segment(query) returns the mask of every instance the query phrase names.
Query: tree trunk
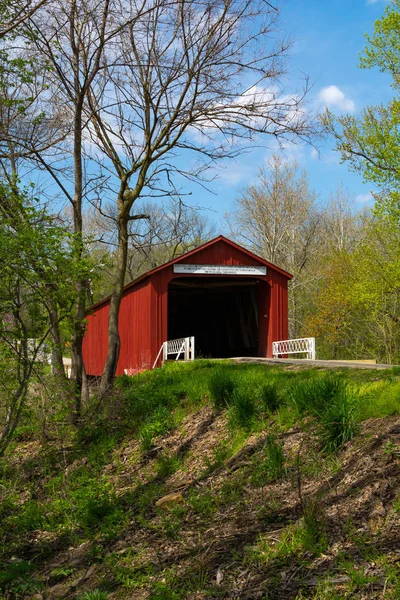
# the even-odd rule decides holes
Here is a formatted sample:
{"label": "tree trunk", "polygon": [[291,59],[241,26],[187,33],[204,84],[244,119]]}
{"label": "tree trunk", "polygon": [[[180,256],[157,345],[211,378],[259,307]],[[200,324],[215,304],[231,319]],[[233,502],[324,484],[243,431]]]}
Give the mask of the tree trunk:
{"label": "tree trunk", "polygon": [[128,242],[128,214],[124,213],[119,217],[118,238],[117,263],[114,279],[113,288],[111,296],[108,324],[108,350],[106,362],[101,380],[100,389],[101,396],[104,396],[112,387],[117,367],[120,349],[120,339],[118,327],[118,322],[119,312],[126,271]]}
{"label": "tree trunk", "polygon": [[[82,350],[85,327],[84,323],[85,315],[85,299],[86,281],[80,278],[76,282],[75,286],[76,292],[76,301],[71,348],[72,370],[72,376],[75,381],[74,392],[75,404],[72,416],[72,422],[76,423],[81,415],[81,402],[83,378],[83,355]],[[82,231],[83,227],[82,216],[83,173],[82,160],[82,108],[83,98],[76,103],[75,109],[74,128],[74,187],[73,212],[75,243],[75,256],[78,263],[81,258],[83,251],[83,244]],[[79,80],[77,84],[79,87]]]}

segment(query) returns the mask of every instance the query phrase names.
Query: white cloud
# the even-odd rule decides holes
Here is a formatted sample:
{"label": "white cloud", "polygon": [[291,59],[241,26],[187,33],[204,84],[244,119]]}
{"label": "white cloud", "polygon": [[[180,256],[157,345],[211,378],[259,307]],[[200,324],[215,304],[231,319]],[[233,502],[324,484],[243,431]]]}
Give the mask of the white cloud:
{"label": "white cloud", "polygon": [[374,199],[372,194],[369,191],[368,193],[360,194],[356,196],[356,201],[359,203],[365,204],[373,200]]}
{"label": "white cloud", "polygon": [[324,88],[320,91],[318,98],[329,108],[336,108],[342,111],[351,112],[355,112],[355,105],[354,101],[347,97],[341,89],[335,85],[331,85]]}

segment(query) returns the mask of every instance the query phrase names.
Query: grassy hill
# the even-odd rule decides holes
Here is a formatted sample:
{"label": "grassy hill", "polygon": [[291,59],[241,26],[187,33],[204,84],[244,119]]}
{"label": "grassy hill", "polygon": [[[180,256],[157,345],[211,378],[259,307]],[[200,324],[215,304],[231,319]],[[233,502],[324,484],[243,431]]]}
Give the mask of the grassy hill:
{"label": "grassy hill", "polygon": [[58,407],[52,420],[43,423],[38,406],[32,406],[13,446],[1,463],[1,556],[0,589],[4,599],[31,598],[42,599],[75,598],[84,600],[127,599],[177,600],[184,599],[285,599],[400,598],[400,371],[350,370],[335,372],[313,369],[200,361],[190,364],[173,364],[134,378],[120,377],[116,391],[104,407],[93,394],[82,429],[76,434],[60,416],[63,409]]}

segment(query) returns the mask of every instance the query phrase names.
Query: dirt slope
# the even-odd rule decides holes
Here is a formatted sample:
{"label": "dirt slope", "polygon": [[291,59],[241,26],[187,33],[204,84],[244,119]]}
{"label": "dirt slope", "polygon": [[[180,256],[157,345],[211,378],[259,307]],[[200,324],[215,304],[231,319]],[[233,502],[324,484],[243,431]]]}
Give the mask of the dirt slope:
{"label": "dirt slope", "polygon": [[[34,598],[79,598],[85,591],[99,589],[116,599],[152,598],[156,600],[219,598],[233,599],[346,598],[400,598],[400,419],[392,417],[364,422],[360,435],[334,458],[321,459],[312,433],[294,428],[282,434],[287,467],[286,476],[262,486],[251,478],[262,461],[267,432],[252,435],[229,456],[224,456],[231,435],[226,427],[225,417],[205,407],[185,419],[180,428],[157,440],[156,446],[144,457],[140,455],[137,442],[128,442],[120,447],[105,472],[121,496],[135,489],[147,500],[132,508],[132,519],[115,540],[104,542],[95,540],[57,551],[39,567],[38,574],[46,589]],[[156,471],[157,460],[165,455],[177,457],[180,467],[172,474]],[[155,503],[168,493],[174,493],[173,500],[158,509]]]}

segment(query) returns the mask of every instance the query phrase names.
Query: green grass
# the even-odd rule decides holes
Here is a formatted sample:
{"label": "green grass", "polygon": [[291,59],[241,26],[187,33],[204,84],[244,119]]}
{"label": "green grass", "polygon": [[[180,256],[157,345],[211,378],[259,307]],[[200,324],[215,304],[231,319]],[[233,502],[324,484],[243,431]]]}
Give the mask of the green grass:
{"label": "green grass", "polygon": [[221,367],[214,370],[209,380],[210,399],[216,409],[226,408],[231,403],[233,394],[236,386],[235,382],[231,374],[228,370]]}
{"label": "green grass", "polygon": [[274,435],[268,435],[261,457],[258,453],[255,458],[250,479],[253,485],[257,487],[262,487],[271,482],[283,478],[286,474],[286,461],[283,449],[283,443],[278,441]]}
{"label": "green grass", "polygon": [[262,405],[265,411],[269,413],[275,413],[282,404],[282,399],[280,396],[278,387],[275,382],[269,382],[260,386],[259,395]]}
{"label": "green grass", "polygon": [[318,416],[318,424],[317,428],[322,450],[329,453],[335,451],[355,436],[359,429],[359,399],[355,393],[347,387],[339,387],[336,392],[331,398],[330,402],[324,406],[324,408]]}
{"label": "green grass", "polygon": [[254,400],[248,391],[239,390],[235,390],[231,396],[228,407],[228,417],[229,423],[232,429],[241,428],[251,430],[256,414],[256,406]]}

